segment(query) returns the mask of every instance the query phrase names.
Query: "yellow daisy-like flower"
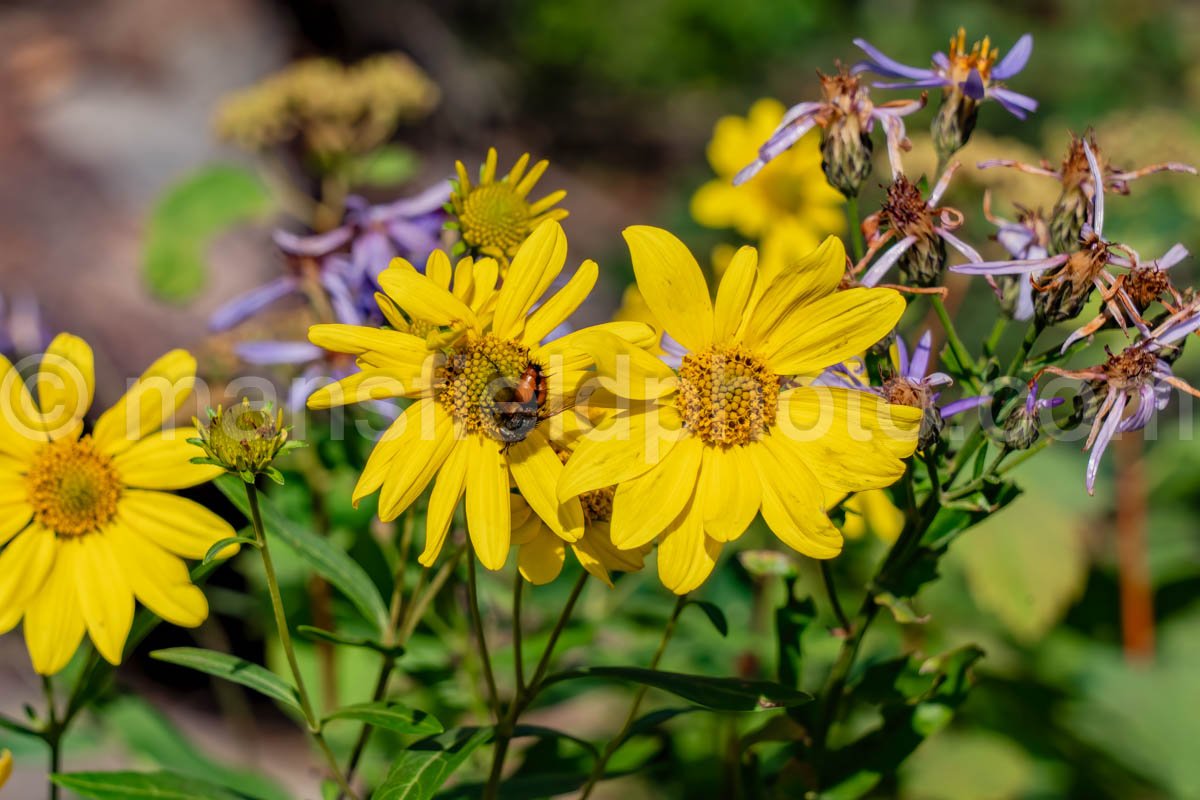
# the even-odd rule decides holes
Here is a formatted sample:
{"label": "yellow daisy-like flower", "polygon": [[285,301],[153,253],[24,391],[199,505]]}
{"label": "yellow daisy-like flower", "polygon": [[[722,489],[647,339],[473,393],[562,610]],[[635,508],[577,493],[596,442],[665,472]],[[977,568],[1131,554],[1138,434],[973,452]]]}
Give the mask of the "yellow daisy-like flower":
{"label": "yellow daisy-like flower", "polygon": [[842,530],[846,537],[856,539],[870,532],[883,541],[890,544],[896,540],[904,526],[905,520],[904,513],[895,506],[887,492],[882,489],[873,489],[856,494],[848,498],[844,504],[846,515]]}
{"label": "yellow daisy-like flower", "polygon": [[[574,343],[592,329],[575,332],[543,345],[542,340],[582,304],[597,280],[597,264],[587,260],[557,292],[546,295],[566,263],[567,239],[557,221],[542,223],[516,253],[503,284],[496,288],[498,269],[494,259],[462,259],[454,269],[441,250],[430,255],[424,276],[400,258],[378,277],[385,295],[381,307],[396,331],[338,324],[312,326],[309,340],[327,350],[355,355],[362,371],[315,392],[307,402],[312,409],[387,397],[406,397],[415,400],[377,442],[354,491],[354,501],[380,490],[379,517],[393,520],[433,482],[426,523],[426,543],[419,563],[432,565],[443,546],[456,505],[464,495],[469,536],[482,565],[495,571],[504,565],[512,538],[512,483],[541,520],[562,540],[576,543],[584,534],[584,510],[577,497],[558,500],[555,490],[563,466],[550,442],[585,420],[561,400],[575,395],[590,375],[593,360]],[[602,326],[619,340],[649,341],[649,328],[634,322]]]}
{"label": "yellow daisy-like flower", "polygon": [[191,393],[196,365],[192,355],[177,349],[157,360],[117,404],[100,416],[91,435],[83,435],[83,419],[93,399],[94,358],[91,348],[78,337],[62,334],[53,341],[41,361],[35,383],[36,401],[12,364],[0,357],[0,547],[0,633],[8,632],[24,619],[24,635],[34,668],[41,674],[55,674],[68,663],[86,631],[103,658],[119,664],[134,615],[135,598],[167,622],[194,628],[206,618],[209,609],[203,593],[192,584],[183,558],[200,559],[218,541],[235,535],[228,523],[202,506],[166,492],[198,485],[220,474],[220,468],[189,463],[200,451],[186,440],[198,435],[194,427],[160,431]]}
{"label": "yellow daisy-like flower", "polygon": [[620,400],[617,413],[580,442],[559,481],[560,499],[616,484],[611,529],[614,544],[628,550],[658,539],[658,571],[665,586],[681,594],[700,586],[713,568],[723,543],[740,537],[760,509],[768,526],[789,547],[814,558],[831,558],[841,552],[842,536],[826,515],[826,495],[885,487],[904,473],[904,459],[915,450],[921,415],[917,409],[892,405],[867,393],[810,384],[788,389],[784,378],[814,375],[874,344],[891,330],[904,310],[904,300],[892,290],[857,288],[837,292],[845,257],[842,242],[832,237],[793,269],[766,281],[758,267],[755,248],[742,247],[729,266],[713,302],[699,265],[685,246],[665,230],[636,226],[625,231],[638,283],[647,304],[669,335],[687,349],[677,373],[658,359],[599,331],[583,338],[597,360],[600,384]]}
{"label": "yellow daisy-like flower", "polygon": [[732,228],[748,239],[767,241],[782,237],[767,249],[812,251],[826,235],[839,233],[845,229],[842,195],[828,183],[821,166],[820,131],[814,130],[765,166],[755,180],[735,187],[732,179],[746,164],[756,158],[760,144],[770,138],[786,112],[782,103],[772,99],[761,99],[754,104],[746,117],[726,116],[717,121],[707,149],[708,159],[718,177],[698,188],[691,201],[691,216],[703,226],[719,229]]}
{"label": "yellow daisy-like flower", "polygon": [[10,750],[0,750],[0,788],[2,788],[11,776],[13,768],[13,760]]}
{"label": "yellow daisy-like flower", "polygon": [[473,185],[462,161],[456,162],[457,178],[450,197],[450,206],[465,246],[474,253],[495,258],[506,264],[533,230],[546,220],[558,221],[568,216],[567,209],[554,207],[566,196],[565,190],[558,190],[532,203],[527,197],[550,164],[544,159],[525,172],[531,159],[528,153],[522,155],[506,175],[497,179],[497,150],[489,148],[478,183]]}

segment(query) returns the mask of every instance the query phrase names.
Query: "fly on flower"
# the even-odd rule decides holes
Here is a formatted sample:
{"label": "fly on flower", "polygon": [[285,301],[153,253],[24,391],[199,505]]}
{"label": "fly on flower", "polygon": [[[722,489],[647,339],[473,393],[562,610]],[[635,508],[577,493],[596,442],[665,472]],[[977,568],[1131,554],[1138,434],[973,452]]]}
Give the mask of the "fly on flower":
{"label": "fly on flower", "polygon": [[1172,387],[1200,398],[1200,392],[1174,375],[1170,365],[1186,337],[1200,328],[1200,301],[1193,301],[1140,337],[1138,341],[1115,354],[1110,351],[1104,363],[1088,369],[1068,370],[1052,366],[1044,368],[1044,372],[1087,381],[1095,393],[1095,402],[1099,403],[1085,448],[1091,450],[1086,473],[1086,484],[1089,494],[1093,494],[1099,464],[1106,448],[1116,434],[1139,430],[1145,427],[1156,412],[1164,409],[1169,402]]}
{"label": "fly on flower", "polygon": [[757,159],[737,173],[733,180],[735,186],[744,183],[759,173],[764,167],[798,142],[814,127],[821,127],[822,166],[830,184],[848,197],[856,197],[871,170],[872,141],[870,135],[877,121],[884,127],[893,178],[902,172],[900,152],[911,147],[906,137],[903,117],[923,107],[926,99],[893,101],[876,106],[870,99],[868,90],[859,80],[839,66],[838,73],[829,76],[819,73],[824,97],[821,101],[800,103],[789,109],[769,139],[760,147]]}
{"label": "fly on flower", "polygon": [[923,68],[907,66],[890,58],[862,38],[853,41],[869,58],[853,66],[853,73],[870,72],[900,81],[873,84],[877,88],[943,88],[943,100],[931,128],[938,157],[944,161],[967,143],[976,123],[979,103],[992,98],[1019,119],[1036,110],[1039,104],[1034,99],[1006,88],[1003,83],[1023,70],[1032,52],[1033,40],[1029,33],[1021,36],[1008,54],[997,63],[999,49],[992,47],[988,36],[967,49],[965,31],[962,27],[950,41],[949,53],[936,52],[932,57],[932,68]]}
{"label": "fly on flower", "polygon": [[1166,162],[1131,170],[1115,168],[1097,145],[1094,133],[1088,129],[1083,136],[1072,135],[1067,152],[1057,169],[1044,159],[1040,165],[1033,165],[1008,159],[997,159],[980,162],[978,168],[986,169],[999,166],[1013,168],[1028,174],[1053,178],[1061,184],[1061,191],[1050,216],[1050,241],[1054,252],[1061,253],[1073,249],[1079,241],[1095,192],[1095,184],[1086,151],[1089,147],[1100,167],[1105,193],[1129,194],[1129,183],[1142,177],[1164,171],[1197,174],[1197,170],[1190,165],[1174,162]]}

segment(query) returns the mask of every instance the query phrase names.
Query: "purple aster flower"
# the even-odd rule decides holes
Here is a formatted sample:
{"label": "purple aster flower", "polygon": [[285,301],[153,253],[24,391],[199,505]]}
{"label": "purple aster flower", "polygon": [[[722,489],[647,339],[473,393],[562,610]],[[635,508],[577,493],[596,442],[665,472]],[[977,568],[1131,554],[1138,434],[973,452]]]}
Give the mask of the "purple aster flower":
{"label": "purple aster flower", "polygon": [[1033,38],[1027,33],[1020,37],[1010,52],[997,64],[999,50],[991,47],[988,37],[966,49],[965,29],[961,28],[950,41],[949,54],[938,52],[932,56],[932,67],[924,68],[907,66],[887,56],[862,38],[855,39],[853,43],[866,53],[868,58],[852,67],[855,74],[866,72],[901,80],[874,84],[875,88],[943,88],[949,93],[958,92],[975,102],[993,98],[1013,115],[1022,120],[1039,106],[1036,100],[1005,88],[1001,82],[1014,77],[1023,70],[1032,52]]}
{"label": "purple aster flower", "polygon": [[1054,178],[1061,186],[1061,191],[1050,216],[1050,240],[1054,252],[1064,252],[1073,248],[1080,237],[1095,190],[1095,184],[1085,145],[1090,148],[1104,178],[1104,190],[1108,193],[1129,194],[1129,183],[1147,175],[1167,171],[1197,175],[1197,169],[1189,165],[1175,162],[1165,162],[1133,170],[1125,170],[1114,167],[1104,156],[1097,144],[1094,134],[1089,130],[1082,136],[1072,135],[1066,155],[1057,170],[1045,159],[1037,166],[1009,159],[999,159],[980,162],[977,166],[982,170],[999,166],[1017,169],[1028,174]]}
{"label": "purple aster flower", "polygon": [[819,73],[824,95],[823,101],[801,103],[789,109],[772,135],[760,148],[758,158],[735,176],[733,183],[738,185],[752,178],[769,162],[790,148],[814,127],[821,126],[823,166],[830,184],[849,197],[856,196],[871,170],[872,142],[870,136],[877,121],[884,129],[893,177],[902,173],[900,152],[911,147],[906,137],[903,117],[924,107],[925,99],[894,101],[877,106],[870,99],[868,90],[857,78],[839,66],[839,73],[829,76]]}
{"label": "purple aster flower", "polygon": [[[1049,252],[1049,228],[1041,210],[1031,210],[1016,205],[1017,217],[1015,223],[992,214],[990,190],[984,194],[984,217],[998,229],[994,238],[1007,252],[1012,259],[1021,260],[1046,259]],[[1040,276],[1042,272],[1030,273],[1029,279],[1008,277],[1002,279],[998,287],[989,275],[988,277],[1000,298],[1005,311],[1016,321],[1028,321],[1034,315],[1033,284]]]}
{"label": "purple aster flower", "polygon": [[918,446],[922,450],[937,443],[944,425],[945,420],[990,402],[992,397],[985,395],[967,397],[946,403],[940,403],[942,388],[952,385],[953,379],[943,372],[930,372],[932,341],[932,331],[926,329],[910,357],[907,345],[900,336],[896,338],[894,360],[895,372],[878,387],[870,385],[865,366],[858,360],[849,362],[827,369],[813,382],[819,385],[838,386],[872,392],[890,403],[918,408],[924,411]]}
{"label": "purple aster flower", "polygon": [[1095,391],[1099,406],[1095,412],[1089,436],[1084,449],[1090,451],[1086,475],[1086,486],[1089,494],[1094,494],[1094,484],[1100,461],[1106,448],[1116,434],[1139,430],[1145,427],[1156,413],[1168,405],[1172,387],[1200,398],[1200,392],[1173,374],[1170,364],[1177,356],[1184,338],[1200,329],[1200,300],[1196,300],[1172,314],[1118,354],[1109,353],[1104,364],[1085,370],[1067,370],[1056,367],[1047,367],[1042,371],[1088,382]]}
{"label": "purple aster flower", "polygon": [[883,208],[863,221],[862,227],[867,236],[868,251],[861,262],[854,268],[859,273],[885,244],[894,242],[858,280],[862,286],[876,286],[893,266],[898,264],[902,284],[920,287],[931,287],[940,281],[947,258],[946,247],[947,243],[974,263],[982,259],[977,251],[953,234],[963,224],[963,214],[956,209],[938,206],[960,164],[955,161],[946,169],[927,200],[923,198],[918,187],[902,175],[898,176],[889,188]]}
{"label": "purple aster flower", "polygon": [[39,306],[33,295],[23,292],[6,296],[0,294],[0,355],[15,360],[25,356],[44,352],[51,339],[50,332],[46,326]]}
{"label": "purple aster flower", "polygon": [[1060,406],[1064,401],[1063,397],[1038,398],[1039,391],[1036,380],[1030,382],[1025,401],[1012,411],[1005,420],[1004,429],[1004,442],[1010,450],[1025,450],[1032,446],[1040,437],[1040,415],[1043,410]]}
{"label": "purple aster flower", "polygon": [[[1183,299],[1170,285],[1165,271],[1182,261],[1189,253],[1182,245],[1176,244],[1160,259],[1143,264],[1136,251],[1126,245],[1113,243],[1104,238],[1105,198],[1099,165],[1086,140],[1083,149],[1093,176],[1093,185],[1102,189],[1093,193],[1089,203],[1089,221],[1084,223],[1080,242],[1073,251],[1054,255],[1036,254],[1032,257],[1000,261],[971,263],[952,267],[952,271],[986,276],[1015,275],[1029,276],[1035,315],[1042,324],[1053,324],[1078,317],[1093,290],[1099,289],[1104,299],[1104,310],[1101,315],[1072,334],[1063,345],[1064,350],[1074,342],[1090,335],[1110,321],[1126,332],[1131,324],[1145,333],[1146,324],[1141,315],[1152,302],[1169,291],[1178,305]],[[1128,274],[1113,273],[1113,267],[1128,270]]]}
{"label": "purple aster flower", "polygon": [[326,233],[304,236],[277,229],[273,235],[274,242],[287,259],[289,272],[230,301],[213,313],[209,328],[215,331],[228,330],[284,297],[312,290],[315,284],[328,294],[328,302],[337,310],[338,303],[355,303],[361,312],[375,307],[369,300],[377,288],[375,279],[394,257],[402,257],[421,265],[429,253],[438,246],[440,232],[446,218],[442,207],[449,198],[449,181],[440,181],[416,196],[380,205],[370,205],[362,197],[352,196],[347,199],[347,211],[342,225]]}

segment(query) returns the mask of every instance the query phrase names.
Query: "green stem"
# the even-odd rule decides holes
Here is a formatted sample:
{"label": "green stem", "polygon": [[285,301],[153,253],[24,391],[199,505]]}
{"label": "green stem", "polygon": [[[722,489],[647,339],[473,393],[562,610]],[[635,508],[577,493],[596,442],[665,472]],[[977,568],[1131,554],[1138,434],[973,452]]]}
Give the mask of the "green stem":
{"label": "green stem", "polygon": [[468,557],[468,598],[471,623],[475,633],[486,686],[488,693],[488,701],[495,720],[499,723],[501,716],[499,698],[489,651],[483,626],[478,599],[476,555],[473,551]]}
{"label": "green stem", "polygon": [[59,786],[52,780],[52,776],[60,772],[61,766],[61,743],[66,726],[57,717],[56,705],[51,677],[44,675],[42,681],[47,707],[48,722],[43,736],[49,748],[48,796],[50,800],[59,800]]}
{"label": "green stem", "polygon": [[1036,341],[1043,329],[1043,325],[1036,321],[1027,328],[1025,336],[1005,374],[1012,376],[1016,376],[1019,372],[1023,370],[1024,364]]}
{"label": "green stem", "polygon": [[515,575],[513,594],[512,624],[514,655],[514,675],[516,692],[520,693],[525,690],[522,645],[522,634],[521,611],[524,580],[518,570]]}
{"label": "green stem", "polygon": [[841,630],[847,635],[850,633],[850,623],[840,602],[835,587],[831,569],[828,560],[819,560],[819,565],[823,583],[832,608]]}
{"label": "green stem", "polygon": [[251,483],[245,483],[252,524],[258,542],[279,639],[286,656],[296,687],[298,697],[309,733],[327,760],[332,775],[344,795],[357,800],[357,796],[338,766],[336,757],[324,737],[304,683],[289,630],[278,581],[262,519],[256,487]]}
{"label": "green stem", "polygon": [[[591,794],[598,782],[603,776],[609,760],[624,743],[637,718],[642,703],[649,689],[648,685],[643,685],[638,689],[622,727],[619,732],[608,744],[594,765],[590,775],[580,794],[580,800],[586,800]],[[674,632],[679,617],[686,604],[686,595],[682,595],[677,598],[675,606],[668,620],[658,647],[649,665],[651,671],[656,670],[663,657]]]}
{"label": "green stem", "polygon": [[963,370],[970,385],[977,392],[981,390],[981,385],[975,372],[975,362],[965,345],[959,336],[940,295],[931,295],[932,306],[942,325],[946,334],[948,344],[956,359]]}
{"label": "green stem", "polygon": [[857,196],[847,197],[845,211],[849,229],[853,256],[856,266],[861,260],[866,252],[860,222]]}

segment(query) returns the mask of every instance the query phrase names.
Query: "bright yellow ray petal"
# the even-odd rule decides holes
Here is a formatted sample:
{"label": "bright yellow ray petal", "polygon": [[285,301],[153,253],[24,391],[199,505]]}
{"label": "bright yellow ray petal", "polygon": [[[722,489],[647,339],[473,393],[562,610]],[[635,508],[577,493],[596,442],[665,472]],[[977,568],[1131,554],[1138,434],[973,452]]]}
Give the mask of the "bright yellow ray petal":
{"label": "bright yellow ray petal", "polygon": [[565,558],[565,544],[563,540],[548,529],[543,527],[538,535],[534,536],[532,540],[520,546],[518,557],[518,568],[522,577],[533,585],[542,585],[550,583],[560,574]]}
{"label": "bright yellow ray petal", "polygon": [[[593,355],[581,347],[593,334],[600,332],[615,336],[636,347],[645,348],[656,345],[659,335],[647,324],[634,321],[618,321],[591,326],[564,335],[537,348],[537,356],[548,362],[554,359],[560,359],[555,369],[591,369],[594,364]],[[590,349],[595,350],[594,342]]]}
{"label": "bright yellow ray petal", "polygon": [[0,353],[0,454],[6,454],[26,463],[47,440],[39,419],[39,413],[21,373]]}
{"label": "bright yellow ray petal", "polygon": [[466,441],[470,448],[467,458],[466,497],[466,513],[469,537],[476,554],[483,566],[491,570],[501,569],[506,561],[511,539],[511,513],[508,469],[498,443],[477,435],[472,435]]}
{"label": "bright yellow ray petal", "polygon": [[640,476],[662,461],[681,437],[679,417],[673,406],[652,406],[621,412],[600,426],[581,441],[572,454],[559,481],[557,491],[560,498],[573,497],[585,492],[614,486]]}
{"label": "bright yellow ray petal", "polygon": [[833,294],[796,310],[781,320],[777,328],[766,337],[761,346],[772,370],[784,375],[815,372],[862,353],[892,331],[905,310],[905,301],[899,293],[888,289],[853,288]]}
{"label": "bright yellow ray petal", "polygon": [[155,614],[169,623],[183,627],[196,627],[208,617],[208,603],[202,591],[192,583],[185,563],[153,542],[118,523],[106,531],[130,588],[139,601]]}
{"label": "bright yellow ray petal", "polygon": [[183,350],[175,350],[166,354],[151,365],[118,403],[101,415],[92,434],[98,447],[109,454],[119,453],[163,426],[165,421],[172,419],[190,395],[195,382],[196,360],[191,354]]}
{"label": "bright yellow ray petal", "polygon": [[94,356],[91,348],[83,339],[63,332],[55,337],[48,347],[39,364],[37,378],[37,393],[43,428],[51,439],[77,438],[81,430],[83,417],[91,406],[94,392]]}
{"label": "bright yellow ray petal", "polygon": [[654,316],[671,336],[690,350],[701,350],[713,341],[713,309],[706,281],[694,257],[682,242],[665,230],[647,226],[632,226],[622,232],[630,250],[639,288]]}
{"label": "bright yellow ray petal", "polygon": [[660,538],[657,552],[659,577],[664,585],[676,594],[685,594],[699,587],[711,573],[719,556],[722,544],[705,534],[699,503],[693,498],[674,522],[665,530]]}
{"label": "bright yellow ray petal", "polygon": [[644,549],[621,550],[612,543],[609,523],[596,521],[589,524],[585,531],[585,535],[577,542],[571,544],[572,550],[583,568],[611,588],[613,583],[610,573],[614,571],[627,572],[634,572],[642,569],[644,560]]}
{"label": "bright yellow ray petal", "polygon": [[801,554],[818,559],[827,559],[837,556],[842,550],[842,535],[826,516],[821,486],[806,464],[786,444],[767,437],[751,447],[750,454],[762,486],[762,515],[767,524],[780,540]]}
{"label": "bright yellow ray petal", "polygon": [[320,324],[309,327],[308,337],[310,342],[329,351],[357,355],[363,362],[375,367],[391,369],[399,376],[411,379],[420,375],[431,354],[423,338],[399,331],[344,324]]}
{"label": "bright yellow ray petal", "polygon": [[493,331],[499,338],[520,340],[528,313],[550,287],[563,269],[567,252],[567,238],[558,222],[548,221],[539,225],[530,235],[517,251],[499,291],[493,323]]}
{"label": "bright yellow ray petal", "polygon": [[30,601],[25,615],[23,627],[26,643],[34,669],[41,675],[52,675],[62,670],[77,650],[85,631],[85,622],[80,604],[77,583],[77,563],[82,551],[79,538],[59,541],[53,569],[47,577],[42,588]]}
{"label": "bright yellow ray petal", "polygon": [[110,663],[115,665],[121,662],[124,648],[132,623],[135,604],[133,594],[107,532],[99,532],[79,537],[79,552],[77,556],[75,574],[80,605],[88,632],[99,653]]}
{"label": "bright yellow ray petal", "polygon": [[544,159],[537,162],[522,179],[518,182],[514,188],[514,192],[519,196],[523,198],[532,190],[545,172],[549,166],[549,161]]}
{"label": "bright yellow ray petal", "polygon": [[124,492],[118,504],[118,519],[133,531],[176,555],[191,559],[202,559],[216,542],[235,535],[234,529],[221,517],[196,502],[164,492],[131,489]]}
{"label": "bright yellow ray petal", "polygon": [[719,285],[714,310],[714,321],[713,340],[717,343],[724,343],[733,339],[745,319],[746,306],[752,295],[757,274],[758,255],[754,247],[744,246],[737,251],[726,270]]}
{"label": "bright yellow ray petal", "polygon": [[18,533],[24,529],[32,517],[33,509],[26,499],[26,491],[23,480],[19,477],[14,480],[5,478],[0,480],[0,548]]}
{"label": "bright yellow ray petal", "polygon": [[453,272],[448,256],[444,251],[435,249],[430,254],[427,260],[425,272],[426,276],[442,289],[450,291]]}
{"label": "bright yellow ray petal", "polygon": [[[395,437],[386,444],[396,452],[382,486],[379,503],[379,517],[385,521],[393,520],[419,497],[448,457],[456,442],[452,418],[434,400],[425,400],[411,406],[385,434],[385,438]],[[382,439],[377,448],[384,446]],[[403,419],[403,427],[397,427]]]}
{"label": "bright yellow ray petal", "polygon": [[456,442],[439,471],[430,497],[426,518],[426,535],[424,549],[418,559],[421,565],[427,567],[432,566],[440,553],[452,522],[455,509],[464,492],[468,458],[471,451],[465,442]]}
{"label": "bright yellow ray petal", "polygon": [[721,542],[733,541],[743,534],[758,512],[761,500],[761,487],[745,447],[709,448],[704,449],[698,493],[703,500],[703,516],[705,530],[710,537]]}
{"label": "bright yellow ray petal", "polygon": [[853,492],[889,486],[904,473],[904,461],[915,450],[922,417],[921,409],[889,404],[871,392],[831,387],[812,386],[789,391],[781,395],[779,423],[771,435],[785,441],[808,466],[824,487],[840,492]]}
{"label": "bright yellow ray petal", "polygon": [[465,326],[474,330],[480,329],[475,313],[464,302],[426,276],[413,272],[388,268],[379,275],[378,282],[391,299],[412,318],[443,326],[454,327]]}
{"label": "bright yellow ray petal", "polygon": [[638,547],[652,540],[666,529],[680,514],[695,493],[704,444],[690,436],[683,439],[651,470],[618,486],[615,494],[611,527],[614,545],[623,549]]}
{"label": "bright yellow ray petal", "polygon": [[58,552],[58,542],[54,533],[35,523],[28,527],[9,544],[0,554],[0,634],[7,632],[20,620],[21,610],[26,608],[26,603],[41,593],[48,576],[55,563]]}
{"label": "bright yellow ray petal", "polygon": [[145,489],[184,489],[208,482],[223,473],[222,467],[192,464],[189,460],[203,455],[203,451],[187,440],[198,437],[198,431],[192,427],[160,431],[153,433],[117,455],[112,461],[125,485]]}
{"label": "bright yellow ray petal", "polygon": [[584,301],[595,285],[598,275],[598,266],[594,261],[586,260],[568,282],[545,302],[532,312],[526,322],[523,339],[527,345],[538,345],[544,337],[569,318]]}
{"label": "bright yellow ray petal", "polygon": [[790,263],[784,272],[776,274],[772,270],[780,268],[785,263],[781,258],[775,262],[764,260],[760,263],[759,279],[754,293],[756,298],[743,331],[742,340],[752,347],[758,345],[775,331],[783,319],[801,309],[798,318],[802,320],[809,304],[831,294],[836,290],[845,274],[846,259],[844,246],[839,238],[830,236],[816,249],[806,257]]}
{"label": "bright yellow ray petal", "polygon": [[517,486],[526,501],[555,534],[568,541],[576,541],[583,535],[584,515],[579,501],[575,496],[560,501],[556,491],[563,469],[563,464],[541,432],[535,429],[524,440],[513,445],[508,451],[508,463]]}
{"label": "bright yellow ray petal", "polygon": [[619,397],[639,400],[661,398],[674,391],[678,385],[678,379],[673,370],[662,361],[644,350],[604,330],[586,329],[575,334],[572,339],[572,345],[588,353],[596,364],[596,381],[606,389]]}
{"label": "bright yellow ray petal", "polygon": [[368,368],[335,382],[326,385],[314,391],[307,399],[306,403],[309,409],[320,410],[373,400],[407,397],[415,397],[426,390],[428,382],[422,381],[420,375],[409,375],[397,370]]}

